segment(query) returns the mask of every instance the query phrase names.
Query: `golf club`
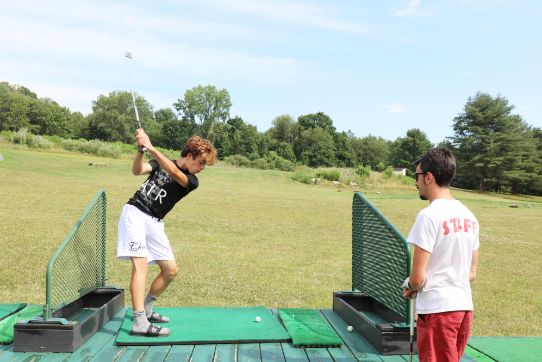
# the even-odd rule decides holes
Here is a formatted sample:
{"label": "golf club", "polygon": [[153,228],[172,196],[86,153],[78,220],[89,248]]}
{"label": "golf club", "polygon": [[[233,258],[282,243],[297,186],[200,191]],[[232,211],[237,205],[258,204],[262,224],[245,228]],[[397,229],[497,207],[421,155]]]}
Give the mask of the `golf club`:
{"label": "golf club", "polygon": [[[134,94],[133,86],[130,74],[130,71],[129,74],[131,88],[131,92],[134,110],[138,128],[142,128],[139,117],[138,110],[136,103],[135,92]],[[132,53],[128,51],[125,52],[125,57],[131,60],[133,59],[132,57]],[[147,151],[145,150],[147,149],[143,147],[139,149],[142,151],[143,152]]]}
{"label": "golf club", "polygon": [[410,324],[409,339],[410,347],[409,345],[410,355],[410,362],[412,362],[413,356],[413,352],[414,322],[414,298],[409,299],[410,307]]}

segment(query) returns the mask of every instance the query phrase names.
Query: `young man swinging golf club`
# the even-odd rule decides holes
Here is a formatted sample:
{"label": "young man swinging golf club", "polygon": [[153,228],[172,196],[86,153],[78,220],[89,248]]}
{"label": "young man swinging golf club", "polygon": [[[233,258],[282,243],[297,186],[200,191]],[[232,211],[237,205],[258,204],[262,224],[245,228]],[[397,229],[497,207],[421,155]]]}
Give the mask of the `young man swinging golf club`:
{"label": "young man swinging golf club", "polygon": [[417,324],[417,342],[420,362],[456,362],[460,360],[466,347],[471,327],[473,315],[473,304],[470,284],[476,277],[479,243],[479,224],[472,212],[459,201],[454,199],[450,192],[450,186],[455,175],[456,163],[454,156],[447,148],[436,148],[429,151],[415,163],[416,185],[421,199],[429,201],[430,205],[418,213],[416,220],[407,238],[408,243],[414,245],[413,263],[411,274],[403,284],[403,297],[416,299],[418,317]]}
{"label": "young man swinging golf club", "polygon": [[[196,174],[204,169],[206,165],[212,165],[216,160],[217,152],[208,140],[194,136],[187,141],[181,152],[181,157],[175,160],[168,159],[153,146],[147,134],[140,127],[135,134],[138,150],[132,164],[132,174],[137,175],[149,175],[146,180],[123,208],[119,221],[118,230],[117,258],[132,261],[132,271],[130,289],[133,311],[133,322],[131,334],[151,337],[166,336],[170,333],[169,329],[152,323],[169,323],[169,318],[153,311],[153,303],[164,291],[176,276],[178,269],[169,241],[164,231],[163,219],[176,203],[198,187],[199,183]],[[152,283],[148,293],[145,297],[145,288],[148,264],[158,264],[160,271]],[[146,162],[143,157],[145,150],[153,156],[152,161]]]}

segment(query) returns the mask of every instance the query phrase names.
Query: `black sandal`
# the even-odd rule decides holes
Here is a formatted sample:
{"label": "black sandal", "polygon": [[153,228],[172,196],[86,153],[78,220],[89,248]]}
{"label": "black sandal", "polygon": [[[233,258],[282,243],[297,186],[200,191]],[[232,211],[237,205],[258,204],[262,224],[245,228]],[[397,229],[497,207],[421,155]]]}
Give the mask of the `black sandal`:
{"label": "black sandal", "polygon": [[139,332],[131,331],[130,334],[135,336],[154,337],[168,336],[169,335],[169,331],[166,333],[161,333],[164,328],[161,328],[163,327],[152,324],[150,324],[146,332]]}
{"label": "black sandal", "polygon": [[153,312],[149,318],[148,319],[149,322],[154,323],[167,323],[170,321],[168,317],[163,316],[158,313]]}

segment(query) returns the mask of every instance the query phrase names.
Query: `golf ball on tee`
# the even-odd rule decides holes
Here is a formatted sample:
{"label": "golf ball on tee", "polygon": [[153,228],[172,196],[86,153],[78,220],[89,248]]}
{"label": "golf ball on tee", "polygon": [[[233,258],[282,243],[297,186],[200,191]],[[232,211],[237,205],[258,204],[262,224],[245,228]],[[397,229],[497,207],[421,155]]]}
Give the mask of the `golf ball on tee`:
{"label": "golf ball on tee", "polygon": [[261,322],[261,317],[259,316],[258,315],[255,319],[256,322]]}
{"label": "golf ball on tee", "polygon": [[352,332],[353,331],[353,327],[352,326],[348,326],[347,329],[348,332]]}

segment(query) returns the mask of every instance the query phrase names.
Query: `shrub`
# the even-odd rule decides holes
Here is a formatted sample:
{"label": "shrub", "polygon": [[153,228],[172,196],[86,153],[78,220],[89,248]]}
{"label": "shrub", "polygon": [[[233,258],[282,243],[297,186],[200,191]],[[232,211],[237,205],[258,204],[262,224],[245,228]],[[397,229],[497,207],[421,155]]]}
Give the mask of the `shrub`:
{"label": "shrub", "polygon": [[229,164],[240,167],[251,167],[251,162],[248,158],[241,155],[230,155],[232,156],[228,156],[224,157],[223,161]]}
{"label": "shrub", "polygon": [[291,177],[292,180],[300,182],[307,184],[311,184],[315,183],[314,181],[316,178],[314,174],[307,170],[297,170]]}
{"label": "shrub", "polygon": [[274,151],[270,151],[265,157],[268,163],[272,166],[271,168],[280,170],[285,171],[293,171],[295,167],[294,163],[280,156],[275,152]]}
{"label": "shrub", "polygon": [[341,175],[340,174],[339,170],[333,169],[329,169],[331,170],[320,170],[316,173],[316,177],[325,179],[331,181],[339,181]]}
{"label": "shrub", "polygon": [[61,141],[60,146],[64,149],[70,151],[78,151],[76,152],[86,153],[103,157],[119,158],[123,152],[122,152],[121,148],[114,144],[109,143],[97,140],[87,140],[81,139],[77,140],[69,139],[65,139]]}
{"label": "shrub", "polygon": [[384,178],[387,179],[391,178],[393,175],[393,168],[390,166],[389,166],[384,170],[383,175],[384,173]]}
{"label": "shrub", "polygon": [[20,144],[25,145],[32,148],[41,149],[48,149],[52,148],[52,143],[43,137],[38,135],[33,134],[24,128],[12,134],[10,141],[15,144]]}
{"label": "shrub", "polygon": [[357,174],[363,178],[365,177],[369,177],[371,173],[371,169],[370,165],[364,166],[359,164],[355,170]]}

